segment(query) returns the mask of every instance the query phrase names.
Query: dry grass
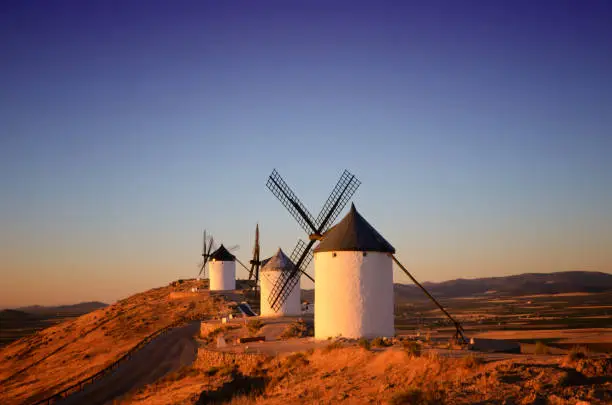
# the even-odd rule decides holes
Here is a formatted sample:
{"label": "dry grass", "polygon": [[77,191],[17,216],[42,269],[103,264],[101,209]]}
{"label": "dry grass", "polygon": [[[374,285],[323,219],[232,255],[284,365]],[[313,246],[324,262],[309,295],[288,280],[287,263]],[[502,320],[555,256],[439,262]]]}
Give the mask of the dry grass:
{"label": "dry grass", "polygon": [[403,347],[407,354],[412,357],[419,357],[421,354],[422,350],[421,345],[419,342],[413,341],[408,340],[403,342]]}
{"label": "dry grass", "polygon": [[377,347],[381,348],[384,347],[388,347],[392,345],[392,344],[389,340],[389,339],[382,337],[375,337],[371,342],[371,346],[373,347]]}
{"label": "dry grass", "polygon": [[[226,357],[226,371],[220,372],[223,364],[215,364],[216,368],[197,368],[201,374],[194,378],[189,371],[183,381],[174,381],[171,386],[151,385],[131,399],[136,403],[147,403],[154,395],[158,403],[196,403],[198,398],[214,399],[221,403],[238,405],[336,403],[361,404],[370,403],[403,404],[460,404],[483,403],[532,404],[543,398],[548,398],[551,404],[574,404],[583,399],[595,405],[612,402],[612,359],[575,366],[586,371],[569,368],[553,358],[496,361],[484,364],[478,356],[470,355],[460,358],[442,357],[431,351],[417,357],[400,348],[389,348],[382,351],[368,351],[356,346],[343,346],[335,341],[323,349],[275,357]],[[594,374],[597,370],[601,373],[596,378],[587,376],[589,369]]]}
{"label": "dry grass", "polygon": [[361,338],[358,342],[358,346],[366,350],[370,350],[371,349],[371,345],[370,340],[369,340],[365,338]]}
{"label": "dry grass", "polygon": [[263,323],[261,320],[257,319],[251,319],[253,320],[249,320],[246,324],[247,329],[250,335],[254,335],[258,333],[261,328],[263,327]]}
{"label": "dry grass", "polygon": [[295,338],[299,338],[306,337],[314,335],[314,331],[311,325],[308,325],[303,319],[299,319],[287,326],[287,327],[282,333],[280,337],[283,339]]}

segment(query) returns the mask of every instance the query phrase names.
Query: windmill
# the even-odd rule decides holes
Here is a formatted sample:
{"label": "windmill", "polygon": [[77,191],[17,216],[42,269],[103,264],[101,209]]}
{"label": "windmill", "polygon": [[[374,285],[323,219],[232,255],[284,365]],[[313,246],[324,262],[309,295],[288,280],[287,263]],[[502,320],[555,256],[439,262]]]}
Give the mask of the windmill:
{"label": "windmill", "polygon": [[[201,255],[203,259],[201,264],[199,265],[200,269],[198,275],[198,279],[205,278],[206,270],[206,265],[210,259],[211,255],[217,248],[215,244],[214,239],[212,235],[207,235],[207,231],[205,229],[203,232],[203,246]],[[234,245],[226,249],[231,252],[239,249],[240,245]]]}
{"label": "windmill", "polygon": [[358,188],[361,183],[355,176],[346,170],[344,171],[335,187],[325,203],[316,219],[310,213],[293,192],[275,169],[274,169],[267,182],[266,186],[280,201],[288,210],[307,234],[309,239],[307,243],[299,239],[290,257],[295,266],[291,272],[283,272],[271,290],[269,297],[269,303],[274,310],[278,311],[299,281],[301,273],[313,281],[315,280],[304,271],[313,257],[312,248],[315,242],[321,239],[321,235],[326,232]]}
{"label": "windmill", "polygon": [[248,263],[252,265],[250,268],[237,258],[234,259],[248,272],[249,276],[249,280],[255,280],[255,288],[257,288],[257,284],[259,279],[259,270],[262,264],[264,264],[260,260],[259,230],[258,224],[257,223],[255,233],[255,241],[253,251],[253,258]]}
{"label": "windmill", "polygon": [[[280,176],[274,169],[267,182],[267,186],[288,210],[309,236],[309,244],[299,239],[290,259],[296,264],[292,272],[283,272],[271,290],[268,300],[273,310],[278,311],[299,281],[300,272],[314,281],[304,270],[313,257],[312,247],[316,240],[323,240],[315,250],[321,259],[315,266],[323,268],[321,274],[330,275],[330,270],[335,268],[345,273],[338,278],[323,277],[315,283],[315,290],[320,291],[319,285],[328,284],[331,288],[323,292],[322,297],[333,297],[323,312],[315,309],[315,337],[321,331],[317,332],[317,316],[324,316],[323,324],[331,325],[337,333],[339,326],[339,320],[349,320],[346,312],[339,314],[336,309],[346,307],[347,302],[338,289],[338,282],[342,283],[348,280],[363,280],[362,276],[375,274],[374,280],[380,277],[375,268],[385,267],[387,280],[378,285],[383,293],[372,296],[386,296],[391,298],[383,314],[387,321],[380,325],[381,336],[393,329],[393,290],[392,263],[396,264],[434,303],[454,325],[456,330],[455,337],[458,342],[466,343],[464,329],[436,299],[425,289],[399,261],[395,255],[395,249],[369,224],[357,212],[354,206],[346,217],[338,225],[331,228],[332,224],[361,183],[349,172],[345,170],[333,191],[324,205],[316,220],[312,216]],[[376,300],[372,301],[373,306],[364,313],[363,296],[358,294],[347,298],[354,303],[351,322],[345,322],[348,329],[352,329],[356,334],[365,333],[366,325],[381,314]],[[363,261],[355,260],[345,261],[339,260],[342,256],[355,258],[362,256]],[[385,256],[384,263],[371,261],[372,257],[382,260]],[[370,278],[368,285],[377,285]],[[353,288],[345,290],[354,292],[360,289]],[[328,253],[331,260],[325,260]],[[364,315],[371,319],[365,321]],[[370,257],[366,263],[366,255]],[[336,332],[329,336],[337,336]]]}
{"label": "windmill", "polygon": [[249,271],[249,280],[254,280],[256,289],[259,281],[259,271],[261,266],[260,255],[259,232],[259,228],[257,223],[255,234],[255,242],[253,250],[253,257],[250,261],[251,267]]}
{"label": "windmill", "polygon": [[[352,338],[394,336],[393,263],[397,265],[436,305],[453,323],[456,329],[455,338],[459,343],[466,343],[463,328],[433,296],[420,284],[395,256],[395,248],[358,212],[353,204],[348,214],[324,235],[320,244],[314,249],[316,282],[315,289],[317,296],[315,314],[315,338],[322,339],[339,335]],[[338,284],[342,284],[343,288],[339,289]]]}

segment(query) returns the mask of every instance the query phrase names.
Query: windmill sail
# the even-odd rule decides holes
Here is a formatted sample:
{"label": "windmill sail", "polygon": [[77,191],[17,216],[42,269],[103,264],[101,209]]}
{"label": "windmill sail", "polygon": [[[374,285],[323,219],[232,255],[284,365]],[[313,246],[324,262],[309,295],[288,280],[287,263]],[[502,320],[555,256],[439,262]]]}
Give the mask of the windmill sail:
{"label": "windmill sail", "polygon": [[259,279],[259,270],[261,265],[260,258],[259,232],[259,228],[257,223],[255,234],[255,242],[253,250],[253,259],[250,261],[251,267],[249,271],[249,280],[254,279],[256,287]]}
{"label": "windmill sail", "polygon": [[205,229],[203,232],[203,240],[202,261],[198,275],[198,279],[199,278],[205,277],[205,268],[209,258],[211,254],[213,242],[213,238],[211,235],[207,240],[207,234]]}
{"label": "windmill sail", "polygon": [[321,210],[316,220],[312,216],[274,168],[267,182],[268,187],[287,209],[309,236],[310,241],[306,243],[299,240],[291,258],[295,265],[294,271],[279,278],[273,288],[268,301],[275,310],[281,307],[299,280],[302,273],[313,279],[304,271],[312,259],[312,248],[316,240],[320,238],[323,233],[330,228],[334,221],[358,188],[361,183],[353,174],[345,170]]}

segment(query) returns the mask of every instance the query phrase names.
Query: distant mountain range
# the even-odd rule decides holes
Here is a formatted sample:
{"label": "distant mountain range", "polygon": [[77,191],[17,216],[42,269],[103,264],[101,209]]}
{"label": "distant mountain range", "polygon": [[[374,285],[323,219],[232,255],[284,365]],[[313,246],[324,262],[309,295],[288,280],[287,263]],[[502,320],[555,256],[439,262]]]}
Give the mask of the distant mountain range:
{"label": "distant mountain range", "polygon": [[[584,271],[568,271],[566,272],[544,273],[528,273],[510,276],[469,279],[459,279],[436,283],[432,282],[423,282],[423,286],[433,295],[440,298],[453,298],[487,294],[506,295],[524,295],[578,292],[599,292],[612,290],[612,274]],[[426,299],[415,284],[395,284],[394,287],[396,299]],[[302,299],[313,303],[314,290],[302,290]]]}
{"label": "distant mountain range", "polygon": [[84,314],[107,306],[109,305],[101,302],[94,301],[92,302],[84,302],[70,305],[52,306],[44,306],[36,305],[17,308],[15,310],[31,314],[42,315],[53,313],[54,314]]}
{"label": "distant mountain range", "polygon": [[[566,272],[544,273],[527,273],[509,276],[471,279],[458,279],[437,283],[427,282],[422,285],[435,296],[444,297],[460,297],[486,294],[509,295],[548,294],[576,292],[599,292],[612,290],[612,274],[598,272],[576,271],[568,271]],[[410,293],[418,288],[412,284],[395,284],[396,294]]]}
{"label": "distant mountain range", "polygon": [[7,322],[14,322],[28,320],[38,318],[34,315],[23,311],[12,309],[5,309],[0,311],[0,321]]}
{"label": "distant mountain range", "polygon": [[20,322],[41,320],[50,317],[73,317],[82,315],[107,306],[107,304],[100,302],[83,302],[79,304],[55,306],[43,306],[37,305],[24,307],[13,309],[8,309],[0,310],[0,321],[4,322],[4,326]]}

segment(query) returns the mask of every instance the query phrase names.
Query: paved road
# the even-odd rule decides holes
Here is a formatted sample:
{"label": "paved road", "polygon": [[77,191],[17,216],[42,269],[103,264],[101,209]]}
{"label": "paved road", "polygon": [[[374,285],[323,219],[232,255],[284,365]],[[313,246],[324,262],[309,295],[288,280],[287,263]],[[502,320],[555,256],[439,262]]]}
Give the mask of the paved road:
{"label": "paved road", "polygon": [[197,346],[194,337],[199,331],[200,322],[192,322],[185,326],[174,329],[159,337],[134,354],[131,359],[124,362],[114,372],[91,384],[87,385],[85,389],[72,395],[57,403],[63,405],[76,405],[80,404],[99,405],[110,403],[133,390],[154,382],[168,373],[190,364],[197,358]]}

